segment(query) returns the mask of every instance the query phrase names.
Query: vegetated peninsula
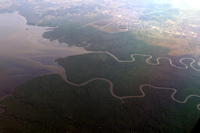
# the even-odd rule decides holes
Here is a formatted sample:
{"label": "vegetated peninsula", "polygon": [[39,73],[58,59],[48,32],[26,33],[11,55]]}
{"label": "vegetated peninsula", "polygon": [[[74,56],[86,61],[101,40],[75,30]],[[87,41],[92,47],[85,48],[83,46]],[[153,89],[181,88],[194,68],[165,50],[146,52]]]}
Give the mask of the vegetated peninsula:
{"label": "vegetated peninsula", "polygon": [[[131,55],[136,60],[119,60],[111,54],[107,52],[103,53],[93,53],[82,55],[72,56],[58,59],[57,62],[65,68],[67,77],[65,81],[58,75],[48,75],[37,77],[26,82],[17,87],[12,95],[1,101],[1,106],[7,110],[0,115],[2,122],[2,131],[9,132],[15,132],[19,131],[30,132],[98,132],[146,132],[150,131],[155,132],[160,132],[164,131],[169,132],[173,131],[181,132],[185,131],[190,132],[198,119],[199,115],[199,111],[196,106],[199,102],[199,98],[191,95],[197,93],[199,84],[196,78],[198,74],[193,68],[185,69],[181,69],[185,66],[177,66],[169,63],[168,59],[160,59],[156,66],[149,61],[145,61],[150,55]],[[189,65],[191,61],[184,60],[185,64]],[[188,95],[192,96],[184,102]],[[178,91],[173,95],[175,91],[171,88],[174,88]],[[25,124],[26,129],[23,128]]]}
{"label": "vegetated peninsula", "polygon": [[[194,97],[189,99],[185,104],[179,103],[171,98],[173,90],[167,89],[160,89],[149,86],[144,86],[142,89],[146,96],[143,96],[138,83],[134,87],[132,85],[138,82],[145,82],[150,79],[156,81],[153,67],[148,67],[143,59],[138,59],[134,62],[127,65],[120,63],[108,55],[106,54],[89,54],[82,56],[74,56],[56,60],[64,66],[69,75],[67,83],[58,75],[47,75],[34,78],[22,84],[16,88],[12,96],[10,96],[1,101],[1,106],[7,110],[0,115],[1,119],[2,131],[7,132],[15,132],[19,131],[30,132],[109,132],[160,132],[164,131],[169,132],[190,132],[198,119],[199,115],[199,110],[195,107],[199,102],[199,98]],[[115,96],[123,97],[125,98],[121,99],[113,96],[110,83],[108,80],[112,81]],[[172,70],[176,69],[164,62],[164,67]],[[175,94],[175,98],[181,101],[185,98],[177,93],[178,97]],[[158,78],[169,80],[168,77],[162,75]],[[162,66],[157,66],[158,72],[162,72]],[[134,97],[126,98],[126,96],[142,96],[142,97]],[[119,95],[118,91],[125,92],[121,95]],[[128,94],[126,90],[132,91],[133,92]],[[94,79],[86,83],[85,82],[89,79]],[[115,85],[119,81],[119,87]],[[152,70],[148,70],[144,68],[147,67]],[[137,74],[142,74],[139,78]],[[176,80],[178,72],[177,72],[175,78]],[[175,82],[172,86],[176,86]],[[116,72],[113,76],[114,70]]]}
{"label": "vegetated peninsula", "polygon": [[[23,4],[10,7],[9,10],[19,10],[19,13],[27,18],[27,23],[33,25],[56,27],[54,29],[44,33],[43,37],[52,41],[57,40],[61,43],[66,43],[70,46],[76,46],[83,47],[92,53],[89,54],[79,55],[56,59],[56,61],[65,68],[65,73],[61,75],[52,74],[40,76],[32,79],[18,86],[13,93],[13,96],[9,96],[0,102],[0,107],[6,109],[0,115],[0,130],[4,132],[114,132],[186,132],[190,132],[200,117],[200,108],[199,75],[200,69],[197,63],[198,56],[198,41],[197,34],[187,29],[191,28],[191,22],[180,18],[180,21],[174,21],[182,12],[177,9],[172,10],[172,5],[158,4],[154,4],[145,5],[145,11],[142,6],[137,5],[138,9],[133,5],[123,5],[123,2],[116,3],[108,10],[109,3],[103,3],[95,5],[78,3],[74,3],[68,7],[51,10],[44,8],[44,10],[38,10],[42,7],[50,7],[45,4],[40,7],[35,7],[37,4],[30,1],[29,6],[25,8]],[[127,15],[122,16],[118,11],[122,11]],[[129,21],[131,17],[135,18],[134,22]],[[128,11],[135,9],[133,15]],[[113,11],[114,7],[119,7],[117,10]],[[99,12],[104,12],[104,14],[99,14]]]}

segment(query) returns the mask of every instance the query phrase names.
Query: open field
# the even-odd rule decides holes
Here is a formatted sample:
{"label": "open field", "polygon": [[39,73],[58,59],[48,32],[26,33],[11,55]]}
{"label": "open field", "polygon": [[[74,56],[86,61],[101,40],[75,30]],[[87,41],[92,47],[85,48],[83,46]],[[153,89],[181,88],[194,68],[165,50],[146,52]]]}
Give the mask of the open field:
{"label": "open field", "polygon": [[110,25],[101,29],[103,31],[110,33],[116,33],[121,32],[125,32],[125,30],[120,30],[119,26],[116,24],[114,23]]}
{"label": "open field", "polygon": [[101,20],[99,21],[98,21],[92,24],[92,25],[100,28],[105,26],[113,22],[110,20]]}
{"label": "open field", "polygon": [[133,34],[137,36],[135,37],[140,40],[144,41],[148,44],[152,45],[156,45],[168,48],[171,51],[167,53],[169,54],[167,55],[174,56],[178,56],[189,55],[193,55],[193,50],[192,52],[190,46],[188,46],[188,43],[186,39],[176,38],[165,36],[164,36],[160,34],[154,33],[156,34],[147,34],[141,31],[138,32],[134,31]]}

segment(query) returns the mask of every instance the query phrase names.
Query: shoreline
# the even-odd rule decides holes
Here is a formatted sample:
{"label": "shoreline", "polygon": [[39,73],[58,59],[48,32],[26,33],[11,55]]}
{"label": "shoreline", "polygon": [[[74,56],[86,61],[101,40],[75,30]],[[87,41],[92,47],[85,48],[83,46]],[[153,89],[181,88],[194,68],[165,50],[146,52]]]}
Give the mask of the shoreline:
{"label": "shoreline", "polygon": [[[77,47],[69,47],[68,44],[61,44],[57,41],[51,41],[42,37],[42,33],[49,31],[49,27],[52,31],[52,27],[31,26],[27,24],[27,20],[16,11],[11,13],[1,14],[1,26],[2,30],[1,32],[2,38],[0,41],[1,45],[0,45],[1,65],[0,67],[2,71],[0,73],[0,85],[1,83],[0,90],[1,94],[0,96],[0,100],[4,99],[7,95],[12,95],[14,89],[22,83],[37,76],[43,75],[44,74],[55,73],[55,71],[52,72],[53,66],[58,69],[57,67],[59,67],[55,61],[56,58],[64,57],[86,53],[90,53],[83,48]],[[49,68],[47,70],[45,64],[47,64]]]}
{"label": "shoreline", "polygon": [[[110,88],[109,89],[112,96],[119,99],[123,102],[124,102],[123,99],[132,98],[140,98],[145,97],[145,93],[142,88],[147,86],[155,89],[160,89],[171,90],[175,91],[171,94],[172,101],[173,100],[179,103],[186,103],[189,98],[192,97],[196,97],[200,98],[200,95],[197,95],[193,94],[186,97],[184,101],[180,101],[174,98],[174,96],[177,92],[178,91],[174,88],[161,87],[153,86],[149,84],[144,84],[139,87],[139,88],[142,93],[142,95],[124,96],[117,96],[113,91],[113,84],[110,80],[103,78],[94,78],[87,81],[83,83],[79,84],[69,81],[65,70],[64,67],[57,62],[56,63],[63,67],[61,68],[60,68],[53,66],[43,65],[43,64],[33,60],[27,58],[26,60],[30,61],[31,62],[35,62],[36,66],[34,67],[37,67],[45,69],[51,71],[50,73],[39,75],[40,76],[52,74],[56,74],[60,75],[65,82],[71,85],[76,86],[83,86],[91,82],[96,80],[100,80],[108,82],[110,84]],[[134,62],[135,60],[133,56],[136,55],[144,56],[148,56],[150,57],[146,59],[146,63],[152,65],[158,65],[160,64],[159,60],[162,59],[168,59],[171,66],[172,66],[178,69],[186,69],[190,68],[186,64],[182,62],[183,60],[188,59],[192,60],[191,64],[190,62],[190,67],[194,69],[192,70],[199,71],[200,71],[200,70],[193,67],[193,63],[196,62],[195,59],[189,58],[182,58],[178,61],[186,67],[179,67],[173,64],[171,59],[166,57],[158,57],[156,61],[158,62],[156,63],[150,63],[150,59],[153,57],[151,55],[141,54],[133,54],[129,56],[133,59],[131,60],[123,61],[118,59],[116,56],[106,51],[107,52],[97,51],[99,52],[92,51],[89,53],[84,53],[87,54],[93,54],[97,53],[102,54],[102,53],[107,54],[113,58],[120,63],[123,62],[128,62],[126,63]],[[198,104],[197,105],[197,109],[200,110],[200,103]],[[9,94],[12,96],[13,96],[13,94]],[[6,95],[5,98],[7,97]],[[37,75],[36,77],[38,77]],[[30,78],[29,80],[31,80]]]}
{"label": "shoreline", "polygon": [[[119,99],[123,102],[124,102],[123,99],[132,98],[140,98],[145,97],[146,94],[145,93],[142,88],[145,87],[150,87],[156,89],[171,90],[175,91],[171,94],[172,101],[173,100],[179,103],[186,103],[190,97],[196,97],[200,98],[200,95],[197,95],[193,94],[186,97],[184,101],[180,101],[174,98],[174,96],[177,92],[178,91],[174,88],[162,87],[153,86],[149,84],[144,84],[139,87],[139,88],[142,93],[142,95],[123,96],[117,96],[113,91],[113,84],[110,80],[103,78],[94,78],[87,81],[83,83],[77,84],[68,80],[68,78],[66,72],[63,66],[59,64],[59,65],[63,67],[63,68],[57,68],[53,66],[44,65],[41,63],[37,62],[37,63],[40,67],[41,68],[52,71],[51,72],[51,73],[40,75],[40,76],[52,74],[56,74],[60,75],[65,82],[71,85],[76,86],[83,86],[91,82],[96,80],[100,80],[108,82],[110,84],[110,88],[109,89],[112,96]],[[195,60],[191,58],[182,58],[178,61],[186,67],[179,67],[173,64],[171,59],[166,57],[158,57],[157,59],[157,63],[150,63],[150,59],[153,57],[151,55],[141,54],[134,54],[130,55],[132,59],[133,60],[125,61],[120,60],[112,54],[106,51],[107,52],[100,52],[102,51],[96,52],[92,51],[94,52],[88,53],[85,54],[99,54],[97,53],[103,54],[101,53],[107,54],[115,59],[116,61],[121,62],[125,62],[129,63],[130,62],[134,62],[135,60],[133,56],[136,55],[144,56],[148,56],[150,57],[146,59],[146,63],[152,65],[158,65],[160,64],[159,60],[162,59],[168,59],[171,66],[172,66],[178,69],[186,69],[190,68],[186,64],[182,62],[183,60],[188,59],[192,60],[191,64],[190,62],[190,67],[193,68],[193,70],[198,71],[200,71],[200,70],[193,67],[193,62],[194,64]],[[200,110],[200,103],[198,104],[197,105],[197,109]],[[27,60],[31,61],[33,60],[29,59]],[[37,61],[32,61],[35,62]],[[57,61],[56,63],[58,63]],[[36,77],[38,77],[37,75]],[[30,78],[29,80],[31,80]]]}
{"label": "shoreline", "polygon": [[[55,46],[58,46],[59,44],[57,39],[55,42],[51,42],[47,39],[43,38],[42,35],[49,27],[30,26],[26,24],[24,24],[20,27],[21,35],[25,34],[25,41],[29,42],[31,44],[26,45],[28,50],[26,51],[19,49],[17,45],[16,53],[9,54],[5,53],[6,56],[14,58],[10,61],[13,61],[14,63],[13,59],[18,59],[18,61],[14,61],[23,66],[31,67],[46,70],[51,72],[32,77],[34,78],[35,77],[52,74],[57,74],[61,76],[64,81],[69,84],[76,86],[83,86],[95,80],[102,80],[110,83],[110,92],[112,96],[119,99],[123,102],[123,99],[130,98],[140,97],[144,97],[145,93],[143,92],[142,87],[147,86],[158,89],[167,89],[174,90],[174,92],[171,96],[172,99],[177,102],[182,103],[186,103],[189,98],[192,97],[199,97],[200,99],[200,96],[196,95],[189,95],[184,101],[180,101],[176,99],[173,97],[177,90],[173,88],[160,87],[152,86],[148,84],[145,84],[140,86],[140,90],[143,94],[140,96],[125,96],[121,97],[114,94],[113,89],[113,84],[110,80],[103,78],[94,78],[84,83],[78,84],[69,81],[65,70],[63,66],[61,67],[58,66],[58,62],[55,62],[55,59],[53,64],[49,65],[45,65],[42,61],[37,61],[31,58],[32,57],[31,54],[33,55],[37,55],[39,57],[46,57],[55,56],[55,58],[59,58],[77,55],[89,54],[98,53],[107,54],[113,58],[120,63],[127,63],[134,62],[135,60],[134,56],[147,56],[146,63],[150,65],[159,65],[160,63],[160,59],[166,59],[168,60],[170,65],[178,69],[187,69],[190,67],[189,66],[194,70],[199,72],[200,70],[194,67],[193,65],[196,61],[195,59],[191,58],[182,58],[178,61],[185,67],[181,67],[174,65],[171,59],[167,57],[159,57],[156,59],[157,63],[151,63],[152,55],[140,54],[134,54],[130,55],[130,56],[132,60],[120,60],[114,55],[106,51],[107,52],[99,51],[87,51],[86,49],[78,47],[69,48],[67,44],[66,45],[66,46],[60,48]],[[27,23],[26,19],[17,12],[15,12],[11,15],[20,15],[14,17],[19,17],[23,18],[23,23]],[[12,93],[5,96],[1,98],[0,97],[0,101],[8,96],[13,96],[13,91],[17,88],[13,88]],[[192,62],[188,65],[184,63],[183,64],[183,60],[192,60]],[[27,81],[32,79],[32,78],[20,83],[22,84]],[[198,104],[197,107],[200,111],[200,104]],[[25,30],[24,32],[24,28],[27,28],[31,30]],[[44,43],[38,42],[40,41],[44,41],[45,43],[43,44]],[[20,45],[18,46],[24,47],[24,45]],[[67,52],[71,52],[72,53],[67,53]],[[45,44],[46,43],[50,45]],[[23,39],[22,42],[24,41]]]}

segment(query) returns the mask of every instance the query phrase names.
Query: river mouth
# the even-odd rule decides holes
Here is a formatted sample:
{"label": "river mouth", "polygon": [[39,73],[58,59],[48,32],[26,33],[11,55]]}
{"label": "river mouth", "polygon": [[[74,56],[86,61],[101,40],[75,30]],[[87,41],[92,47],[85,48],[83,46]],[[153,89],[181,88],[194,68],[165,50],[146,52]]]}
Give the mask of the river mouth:
{"label": "river mouth", "polygon": [[52,73],[57,74],[64,72],[64,68],[58,65],[55,61],[57,58],[70,56],[71,55],[75,55],[88,53],[84,48],[76,47],[70,47],[66,44],[61,44],[57,41],[52,42],[42,37],[43,33],[49,30],[49,27],[44,27],[32,26],[26,25],[27,20],[16,12],[12,13],[8,13],[0,14],[0,21],[1,25],[0,26],[0,100],[7,95],[12,94],[13,90],[19,85],[24,82],[32,78],[40,75]]}

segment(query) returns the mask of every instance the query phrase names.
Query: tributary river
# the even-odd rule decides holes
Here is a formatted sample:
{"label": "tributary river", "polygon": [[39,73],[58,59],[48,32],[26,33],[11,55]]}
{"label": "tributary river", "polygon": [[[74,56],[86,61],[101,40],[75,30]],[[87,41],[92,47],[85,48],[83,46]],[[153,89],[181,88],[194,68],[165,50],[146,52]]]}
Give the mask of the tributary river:
{"label": "tributary river", "polygon": [[54,60],[61,57],[68,57],[66,56],[88,53],[84,48],[76,47],[70,47],[66,44],[61,44],[57,41],[50,42],[49,40],[42,38],[42,34],[50,28],[48,27],[44,27],[30,26],[26,25],[26,19],[22,16],[18,14],[18,12],[8,13],[0,14],[0,100],[7,95],[12,94],[12,92],[17,86],[26,81],[34,77],[45,74],[50,73],[60,73],[64,71],[62,67],[58,65]]}

